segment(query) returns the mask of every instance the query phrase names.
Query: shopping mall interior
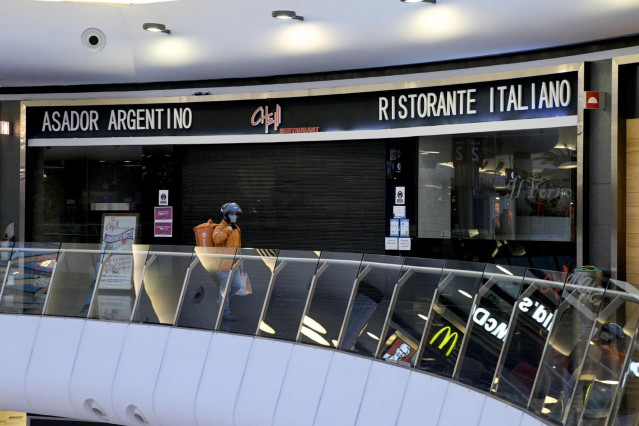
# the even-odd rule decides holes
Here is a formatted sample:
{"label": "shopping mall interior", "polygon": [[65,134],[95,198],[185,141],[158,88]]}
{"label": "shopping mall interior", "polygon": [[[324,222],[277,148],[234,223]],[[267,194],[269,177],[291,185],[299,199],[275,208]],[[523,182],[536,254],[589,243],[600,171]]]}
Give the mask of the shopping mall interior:
{"label": "shopping mall interior", "polygon": [[[4,22],[0,30],[0,334],[5,344],[0,364],[0,425],[378,425],[428,424],[447,425],[639,425],[639,154],[639,4],[634,0],[575,0],[526,2],[458,0],[245,1],[197,0],[2,0]],[[237,235],[234,246],[212,247],[201,232],[218,235],[228,202],[238,203],[239,219],[225,231]]]}

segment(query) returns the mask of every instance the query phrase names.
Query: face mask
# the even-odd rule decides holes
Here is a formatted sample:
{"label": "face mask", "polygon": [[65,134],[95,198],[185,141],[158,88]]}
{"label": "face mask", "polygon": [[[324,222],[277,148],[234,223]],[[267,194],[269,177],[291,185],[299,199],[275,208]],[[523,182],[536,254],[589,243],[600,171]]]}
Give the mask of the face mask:
{"label": "face mask", "polygon": [[236,223],[237,219],[237,215],[228,215],[230,223]]}

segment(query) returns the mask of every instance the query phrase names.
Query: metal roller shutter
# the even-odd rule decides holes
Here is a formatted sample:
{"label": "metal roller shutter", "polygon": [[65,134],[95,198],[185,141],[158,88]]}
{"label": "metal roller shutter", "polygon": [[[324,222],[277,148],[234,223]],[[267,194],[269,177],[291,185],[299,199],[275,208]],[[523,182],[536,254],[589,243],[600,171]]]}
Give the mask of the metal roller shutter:
{"label": "metal roller shutter", "polygon": [[216,222],[221,220],[219,210],[224,202],[235,201],[242,206],[244,213],[238,223],[242,229],[244,247],[384,253],[385,215],[385,162],[386,142],[378,140],[305,143],[184,146],[182,156],[182,219],[184,244],[194,244],[192,227],[211,218]]}

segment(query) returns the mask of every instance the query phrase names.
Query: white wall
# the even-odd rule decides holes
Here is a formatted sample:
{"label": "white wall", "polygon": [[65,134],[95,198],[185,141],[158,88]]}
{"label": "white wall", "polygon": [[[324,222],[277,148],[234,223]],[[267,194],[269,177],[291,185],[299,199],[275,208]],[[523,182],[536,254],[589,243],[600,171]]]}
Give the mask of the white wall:
{"label": "white wall", "polygon": [[523,426],[542,425],[540,421],[513,407],[452,382],[392,364],[325,349],[254,337],[176,328],[49,317],[0,315],[0,338],[4,343],[0,356],[0,409],[140,426],[145,419],[151,425],[171,426],[250,425],[332,425],[412,425],[416,424],[459,425]]}

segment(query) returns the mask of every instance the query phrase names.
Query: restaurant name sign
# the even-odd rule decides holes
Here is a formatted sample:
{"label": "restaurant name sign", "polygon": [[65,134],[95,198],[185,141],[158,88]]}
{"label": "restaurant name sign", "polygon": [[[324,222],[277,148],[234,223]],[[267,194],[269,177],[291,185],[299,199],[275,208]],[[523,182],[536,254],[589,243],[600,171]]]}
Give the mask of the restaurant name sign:
{"label": "restaurant name sign", "polygon": [[116,104],[40,106],[27,106],[27,139],[142,137],[157,136],[255,135],[274,134],[322,133],[344,131],[396,129],[454,124],[477,123],[568,116],[577,115],[577,72],[564,73],[504,80],[419,88],[344,94],[273,98],[269,99],[155,103],[151,104]]}

